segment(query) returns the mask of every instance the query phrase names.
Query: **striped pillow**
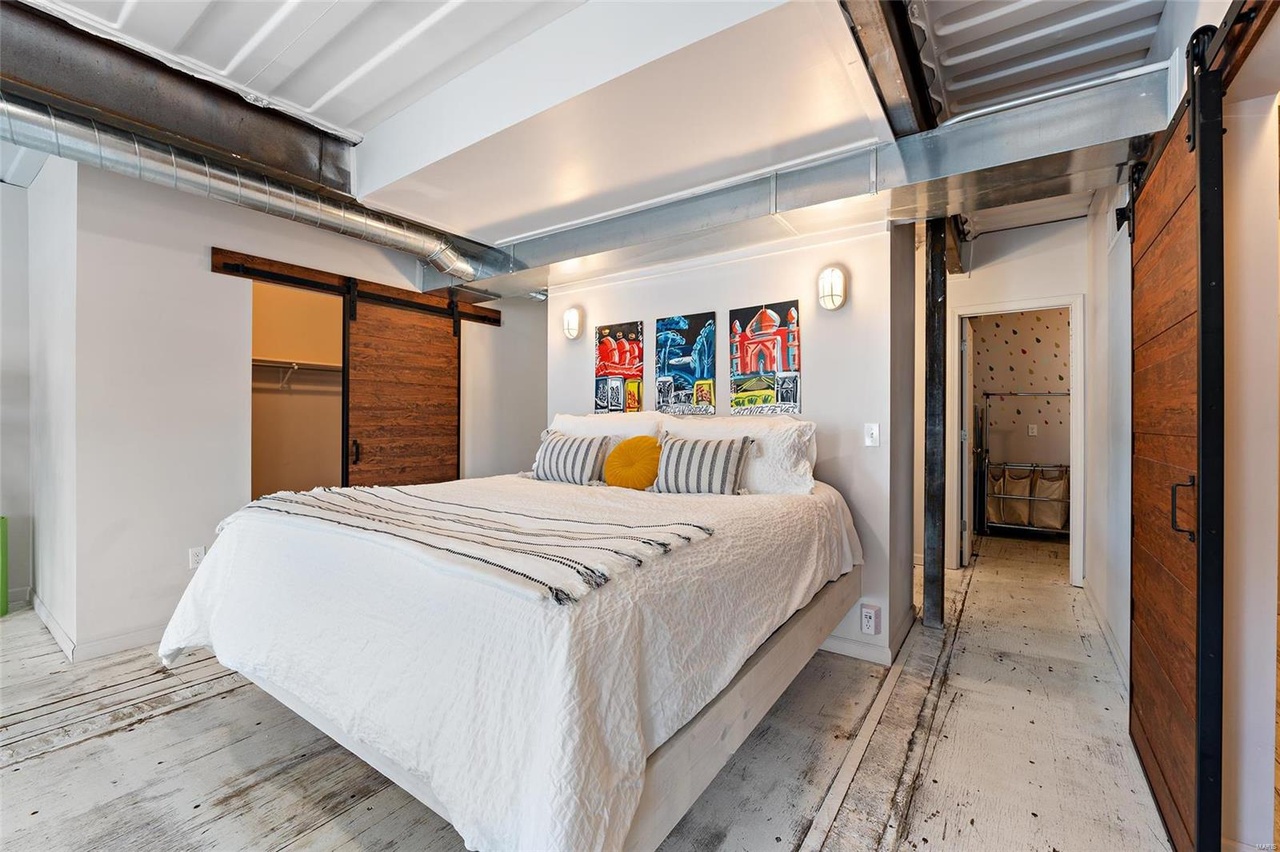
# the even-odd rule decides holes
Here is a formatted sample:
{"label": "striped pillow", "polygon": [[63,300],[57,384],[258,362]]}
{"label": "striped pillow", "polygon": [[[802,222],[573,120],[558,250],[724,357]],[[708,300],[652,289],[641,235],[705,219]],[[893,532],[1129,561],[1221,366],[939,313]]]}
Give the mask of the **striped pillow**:
{"label": "striped pillow", "polygon": [[744,464],[752,439],[748,437],[721,439],[676,438],[664,433],[662,441],[658,474],[654,484],[648,490],[661,493],[737,494]]}
{"label": "striped pillow", "polygon": [[535,479],[581,485],[586,485],[602,479],[607,437],[570,437],[550,430],[544,434],[542,443],[535,459],[533,472]]}

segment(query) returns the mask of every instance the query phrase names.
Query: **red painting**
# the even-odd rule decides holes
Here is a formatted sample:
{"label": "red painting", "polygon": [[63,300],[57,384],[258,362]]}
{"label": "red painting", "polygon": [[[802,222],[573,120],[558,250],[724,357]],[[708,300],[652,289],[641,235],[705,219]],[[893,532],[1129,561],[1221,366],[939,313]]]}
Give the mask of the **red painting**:
{"label": "red painting", "polygon": [[638,321],[597,327],[596,328],[595,412],[619,411],[633,412],[642,410],[644,349],[643,344],[643,323]]}

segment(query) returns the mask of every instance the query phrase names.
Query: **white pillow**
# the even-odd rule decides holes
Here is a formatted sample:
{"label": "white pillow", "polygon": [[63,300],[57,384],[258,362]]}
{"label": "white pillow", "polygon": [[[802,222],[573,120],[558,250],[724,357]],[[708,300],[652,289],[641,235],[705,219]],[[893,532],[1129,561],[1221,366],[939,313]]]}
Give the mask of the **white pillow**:
{"label": "white pillow", "polygon": [[644,411],[629,413],[607,413],[584,415],[557,414],[550,425],[549,429],[571,437],[589,437],[604,436],[616,438],[628,438],[644,435],[658,438],[669,416],[658,412]]}
{"label": "white pillow", "polygon": [[665,432],[675,438],[719,439],[746,436],[753,438],[742,479],[740,493],[761,494],[810,494],[814,487],[813,469],[816,458],[816,424],[782,415],[742,415],[744,416],[668,418]]}

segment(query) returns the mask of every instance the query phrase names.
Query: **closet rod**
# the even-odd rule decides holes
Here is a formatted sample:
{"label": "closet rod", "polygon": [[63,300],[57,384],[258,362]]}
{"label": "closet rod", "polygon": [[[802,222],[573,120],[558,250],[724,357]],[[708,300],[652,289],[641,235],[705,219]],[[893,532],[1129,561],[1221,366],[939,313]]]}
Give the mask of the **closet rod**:
{"label": "closet rod", "polygon": [[1002,397],[1008,396],[1017,397],[1027,396],[1050,397],[1070,397],[1070,392],[984,392],[982,396],[987,397],[997,396]]}
{"label": "closet rod", "polygon": [[282,368],[296,370],[308,370],[342,372],[343,365],[325,364],[310,362],[264,359],[252,359],[252,366],[259,367]]}
{"label": "closet rod", "polygon": [[1069,465],[1065,464],[1018,463],[991,461],[989,459],[985,462],[990,466],[997,466],[1005,468],[1040,470],[1064,470],[1069,469]]}

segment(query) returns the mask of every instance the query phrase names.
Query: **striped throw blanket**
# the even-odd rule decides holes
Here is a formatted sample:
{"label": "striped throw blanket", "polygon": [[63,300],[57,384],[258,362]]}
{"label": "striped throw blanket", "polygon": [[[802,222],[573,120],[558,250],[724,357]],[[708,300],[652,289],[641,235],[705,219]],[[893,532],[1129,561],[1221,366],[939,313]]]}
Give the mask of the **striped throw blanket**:
{"label": "striped throw blanket", "polygon": [[264,497],[246,506],[241,512],[268,512],[310,519],[419,550],[433,563],[474,572],[487,581],[528,597],[547,598],[561,605],[574,603],[583,595],[604,585],[618,572],[641,567],[679,547],[712,536],[712,528],[689,522],[630,524],[620,521],[566,517],[535,506],[524,512],[473,505],[432,497],[402,487],[319,488],[309,492],[281,492]]}

